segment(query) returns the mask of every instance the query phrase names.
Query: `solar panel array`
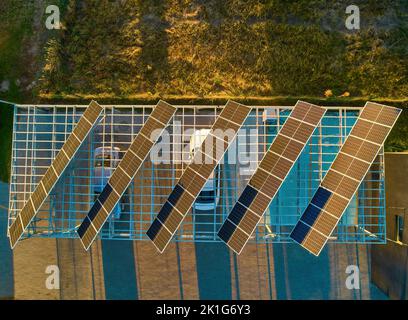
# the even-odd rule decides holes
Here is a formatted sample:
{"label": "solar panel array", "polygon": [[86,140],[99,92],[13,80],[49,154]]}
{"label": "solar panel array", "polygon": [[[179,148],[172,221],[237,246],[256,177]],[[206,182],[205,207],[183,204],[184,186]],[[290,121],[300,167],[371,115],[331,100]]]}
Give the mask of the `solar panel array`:
{"label": "solar panel array", "polygon": [[84,141],[97,121],[104,108],[94,101],[93,100],[86,109],[72,132],[60,150],[35,189],[9,229],[10,243],[13,249],[37,213],[57,182]]}
{"label": "solar panel array", "polygon": [[251,178],[224,223],[219,230],[218,235],[232,250],[239,254],[253,233],[257,225],[268,207],[311,136],[325,113],[325,109],[319,107],[299,100],[261,161],[256,171]]}
{"label": "solar panel array", "polygon": [[213,125],[210,132],[202,143],[201,148],[194,156],[192,162],[187,167],[180,178],[163,206],[147,232],[147,236],[151,239],[159,251],[163,252],[187,214],[199,194],[226,151],[229,145],[234,139],[250,112],[252,108],[230,101],[229,101],[223,109],[221,113]]}
{"label": "solar panel array", "polygon": [[367,103],[348,136],[309,204],[292,232],[290,237],[314,255],[318,256],[338,223],[351,200],[365,176],[395,123],[401,111],[400,109],[372,103]]}
{"label": "solar panel array", "polygon": [[154,144],[155,144],[178,109],[160,100],[126,152],[101,193],[98,197],[77,231],[82,243],[86,250],[91,246],[99,232],[124,193],[139,170]]}

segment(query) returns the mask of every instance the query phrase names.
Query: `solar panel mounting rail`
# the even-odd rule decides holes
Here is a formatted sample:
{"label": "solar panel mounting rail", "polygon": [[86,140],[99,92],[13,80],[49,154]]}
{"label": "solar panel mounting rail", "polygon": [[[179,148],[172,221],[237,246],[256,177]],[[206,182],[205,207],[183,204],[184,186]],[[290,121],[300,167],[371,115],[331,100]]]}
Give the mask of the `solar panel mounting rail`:
{"label": "solar panel mounting rail", "polygon": [[[248,116],[252,108],[243,105],[229,100],[213,125],[209,133],[202,143],[200,150],[196,152],[191,163],[186,168],[164,204],[146,233],[161,254],[164,251],[181,224],[199,194],[231,143],[234,139]],[[232,130],[232,134],[226,138],[225,134],[228,130]]]}
{"label": "solar panel mounting rail", "polygon": [[259,164],[258,168],[253,175],[218,232],[218,235],[235,253],[240,254],[255,230],[257,225],[282,185],[293,166],[321,120],[325,113],[326,109],[302,101],[298,101]]}
{"label": "solar panel mounting rail", "polygon": [[13,249],[24,233],[29,225],[36,215],[44,202],[69,164],[92,129],[96,123],[103,109],[97,102],[92,101],[86,109],[75,127],[49,167],[37,186],[12,224],[9,228],[10,245]]}
{"label": "solar panel mounting rail", "polygon": [[174,115],[177,109],[169,104],[160,100],[138,133],[109,179],[106,185],[96,200],[85,218],[77,230],[80,239],[85,249],[88,250],[124,193],[141,167],[154,145],[160,137]]}
{"label": "solar panel mounting rail", "polygon": [[401,109],[391,107],[370,102],[367,102],[348,136],[326,174],[308,206],[303,213],[300,219],[291,233],[290,237],[313,255],[318,256],[336,227],[353,197],[374,161],[401,112]]}

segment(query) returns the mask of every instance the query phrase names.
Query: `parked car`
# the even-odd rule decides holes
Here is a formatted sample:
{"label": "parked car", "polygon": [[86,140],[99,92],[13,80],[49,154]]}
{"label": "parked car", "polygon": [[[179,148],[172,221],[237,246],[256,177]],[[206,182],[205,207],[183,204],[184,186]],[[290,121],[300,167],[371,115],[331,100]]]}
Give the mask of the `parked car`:
{"label": "parked car", "polygon": [[[220,165],[217,166],[204,186],[192,207],[196,210],[212,210],[216,209],[220,199]],[[190,159],[192,160],[196,152],[200,149],[203,142],[210,131],[210,129],[201,129],[195,131],[192,136],[190,140]]]}
{"label": "parked car", "polygon": [[[117,147],[99,147],[95,149],[94,156],[94,162],[93,187],[94,199],[95,201],[104,188],[116,167],[118,166],[119,162],[119,157],[120,149]],[[111,217],[115,219],[119,219],[122,211],[122,200],[116,206]]]}

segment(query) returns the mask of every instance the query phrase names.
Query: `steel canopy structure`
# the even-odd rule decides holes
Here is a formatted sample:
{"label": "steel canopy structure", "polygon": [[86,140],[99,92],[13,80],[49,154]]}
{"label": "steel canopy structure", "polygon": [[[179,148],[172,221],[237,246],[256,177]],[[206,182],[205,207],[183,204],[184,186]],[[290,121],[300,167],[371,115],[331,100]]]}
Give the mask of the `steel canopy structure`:
{"label": "steel canopy structure", "polygon": [[[96,149],[101,148],[118,148],[122,157],[148,117],[154,106],[133,105],[105,105],[99,121],[86,139],[23,235],[22,239],[33,237],[44,238],[78,238],[76,231],[94,203],[96,174]],[[178,110],[157,144],[158,148],[152,150],[153,158],[149,156],[123,196],[120,219],[108,219],[98,236],[103,239],[132,240],[148,240],[146,232],[187,166],[190,156],[190,138],[197,130],[210,128],[224,106],[176,106]],[[252,110],[235,140],[220,162],[219,191],[212,203],[212,209],[203,211],[194,205],[174,237],[174,241],[201,241],[220,242],[217,233],[271,143],[288,116],[293,106],[251,106]],[[329,107],[324,117],[289,174],[284,184],[272,202],[249,241],[266,242],[292,242],[289,235],[326,173],[356,120],[361,109],[354,107]],[[15,107],[8,226],[12,224],[84,112],[86,105],[18,105]],[[381,150],[368,172],[329,241],[340,243],[385,243],[385,212],[383,150]],[[170,150],[171,159],[162,159],[163,150]]]}

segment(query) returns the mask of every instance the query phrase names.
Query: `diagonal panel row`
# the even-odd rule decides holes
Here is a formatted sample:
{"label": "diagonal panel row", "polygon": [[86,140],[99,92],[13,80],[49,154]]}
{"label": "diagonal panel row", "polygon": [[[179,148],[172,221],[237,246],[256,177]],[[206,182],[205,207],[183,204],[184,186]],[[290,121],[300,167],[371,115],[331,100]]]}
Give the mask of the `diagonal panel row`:
{"label": "diagonal panel row", "polygon": [[147,236],[151,239],[158,250],[163,252],[185,217],[210,176],[222,158],[229,145],[234,139],[250,112],[252,108],[230,101],[229,101],[213,125],[210,132],[203,142],[200,150],[194,156],[191,164],[189,164],[151,225],[147,232]]}
{"label": "diagonal panel row", "polygon": [[238,200],[219,231],[218,236],[233,250],[239,254],[253,233],[257,225],[268,207],[311,136],[325,113],[325,109],[319,107],[311,104],[299,101],[294,108],[261,161],[258,168],[243,191]]}
{"label": "diagonal panel row", "polygon": [[139,170],[154,144],[155,144],[172,118],[176,111],[176,108],[162,101],[159,102],[131,144],[103,190],[94,203],[87,216],[77,230],[77,232],[85,249],[88,250],[94,241],[108,218],[133,179]]}
{"label": "diagonal panel row", "polygon": [[337,225],[348,205],[368,171],[400,114],[400,109],[372,103],[367,103],[356,122],[346,140],[325,176],[313,198],[290,235],[292,239],[300,244],[314,255],[318,256]]}
{"label": "diagonal panel row", "polygon": [[9,229],[10,241],[11,246],[13,249],[41,207],[43,203],[70,162],[97,121],[103,109],[99,104],[94,101],[93,100],[86,109],[77,124],[48,169],[33,192],[21,211],[17,216],[15,220]]}

